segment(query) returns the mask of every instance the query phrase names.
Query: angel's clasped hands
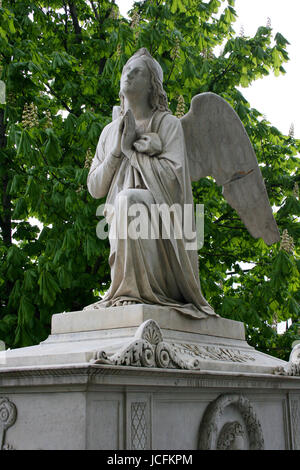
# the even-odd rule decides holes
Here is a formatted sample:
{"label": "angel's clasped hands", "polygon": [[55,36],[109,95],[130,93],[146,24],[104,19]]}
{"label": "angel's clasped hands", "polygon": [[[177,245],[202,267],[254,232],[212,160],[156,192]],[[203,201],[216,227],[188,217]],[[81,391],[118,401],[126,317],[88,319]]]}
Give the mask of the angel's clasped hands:
{"label": "angel's clasped hands", "polygon": [[112,153],[115,157],[120,157],[122,153],[129,158],[131,157],[133,151],[135,150],[140,153],[152,156],[156,155],[162,151],[162,146],[161,141],[157,133],[147,133],[143,134],[137,138],[136,127],[135,119],[131,110],[128,110],[122,119],[119,124],[117,144]]}

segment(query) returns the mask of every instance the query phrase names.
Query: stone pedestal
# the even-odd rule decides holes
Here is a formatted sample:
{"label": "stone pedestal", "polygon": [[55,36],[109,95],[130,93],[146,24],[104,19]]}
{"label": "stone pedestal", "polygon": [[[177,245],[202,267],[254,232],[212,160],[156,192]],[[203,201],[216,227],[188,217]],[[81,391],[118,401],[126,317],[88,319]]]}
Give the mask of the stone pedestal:
{"label": "stone pedestal", "polygon": [[300,449],[300,381],[298,367],[259,352],[246,343],[243,324],[226,319],[213,317],[203,320],[193,320],[167,308],[143,305],[134,305],[124,307],[57,314],[53,316],[51,334],[47,340],[36,346],[8,351],[1,357],[0,372],[0,431],[2,435],[2,448],[27,449],[154,449],[179,449],[183,450],[236,448],[255,449]]}

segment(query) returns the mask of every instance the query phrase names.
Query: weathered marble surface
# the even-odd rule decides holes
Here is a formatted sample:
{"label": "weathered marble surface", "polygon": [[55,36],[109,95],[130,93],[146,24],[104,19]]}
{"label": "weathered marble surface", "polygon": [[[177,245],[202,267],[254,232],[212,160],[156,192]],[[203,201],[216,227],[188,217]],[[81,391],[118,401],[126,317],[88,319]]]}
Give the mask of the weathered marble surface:
{"label": "weathered marble surface", "polygon": [[[129,215],[129,208],[136,204],[142,205],[145,209],[147,221],[150,217],[151,207],[163,204],[170,208],[176,203],[184,214],[184,205],[193,206],[193,198],[183,131],[180,120],[171,114],[168,108],[168,101],[163,86],[163,72],[161,67],[144,47],[129,59],[123,69],[120,84],[121,115],[105,127],[100,136],[95,155],[88,175],[87,184],[90,194],[97,199],[106,197],[105,217],[110,226],[119,229],[124,224],[128,226],[133,217]],[[113,230],[109,231],[110,251],[111,285],[102,300],[86,308],[104,308],[117,306],[125,302],[134,302],[173,307],[184,314],[196,318],[203,318],[216,315],[213,309],[204,298],[200,288],[197,248],[186,250],[188,239],[187,230],[182,230],[182,237],[174,236],[174,221],[170,220],[170,235],[164,238],[161,233],[155,238],[149,236],[136,239],[130,235],[123,237],[114,235]],[[194,225],[191,220],[190,231],[193,231]],[[159,222],[164,226],[161,216]]]}
{"label": "weathered marble surface", "polygon": [[[120,82],[120,114],[115,107],[113,114],[114,120],[104,128],[101,134],[87,180],[88,191],[95,198],[106,198],[105,218],[110,225],[119,228],[132,219],[126,209],[134,204],[144,205],[146,216],[143,225],[150,217],[152,206],[164,204],[169,207],[176,203],[183,214],[185,205],[193,206],[191,182],[207,176],[215,177],[217,184],[223,185],[223,195],[240,216],[250,233],[257,238],[261,237],[269,244],[277,242],[280,238],[256,156],[242,122],[231,106],[222,98],[212,93],[203,93],[193,97],[190,110],[181,120],[171,114],[166,94],[163,88],[163,71],[159,63],[143,47],[129,59],[123,69]],[[110,262],[112,282],[103,299],[85,308],[106,308],[134,302],[168,306],[194,318],[204,318],[217,315],[204,297],[200,289],[197,246],[188,249],[189,240],[181,220],[182,237],[171,235],[154,239],[148,236],[140,238],[111,236],[114,230],[110,230]],[[174,220],[170,225],[174,234],[175,226]],[[195,224],[193,220],[190,229],[194,233]],[[164,226],[161,215],[159,221]]]}
{"label": "weathered marble surface", "polygon": [[22,367],[54,365],[97,363],[168,369],[173,368],[183,369],[236,371],[243,372],[273,373],[274,368],[287,366],[286,362],[261,353],[249,346],[245,340],[244,327],[243,323],[217,317],[198,320],[194,320],[168,308],[143,305],[131,305],[127,306],[87,311],[65,313],[54,315],[52,322],[52,334],[40,345],[7,351],[5,361],[2,367]]}
{"label": "weathered marble surface", "polygon": [[69,449],[73,450],[88,449],[134,449],[177,449],[230,448],[238,445],[243,448],[274,450],[300,449],[299,425],[300,421],[300,401],[299,378],[278,376],[266,374],[232,373],[221,371],[185,371],[97,365],[84,365],[33,367],[7,369],[0,372],[0,396],[10,400],[17,409],[17,418],[13,425],[6,430],[3,447],[17,449]]}
{"label": "weathered marble surface", "polygon": [[[2,435],[1,449],[154,449],[300,449],[299,425],[300,421],[300,377],[274,373],[278,368],[285,371],[290,364],[258,352],[246,343],[242,324],[218,318],[219,326],[214,325],[212,318],[199,320],[199,325],[187,318],[184,331],[172,330],[168,324],[171,312],[167,312],[165,319],[161,312],[156,312],[164,324],[164,328],[146,316],[155,313],[147,306],[126,306],[132,311],[125,315],[125,307],[113,307],[110,318],[102,318],[99,310],[90,312],[88,323],[93,330],[86,331],[86,323],[82,320],[88,311],[60,314],[53,317],[52,333],[46,341],[36,346],[7,351],[6,364],[0,364],[0,431]],[[124,316],[127,320],[127,326],[107,329],[107,325],[116,326]],[[185,317],[179,315],[182,329]]]}
{"label": "weathered marble surface", "polygon": [[243,323],[219,317],[212,316],[205,319],[195,319],[181,314],[174,309],[156,305],[137,304],[103,309],[94,309],[75,312],[68,312],[52,315],[52,334],[67,333],[71,333],[81,331],[93,331],[120,328],[138,327],[146,320],[152,319],[159,323],[160,328],[190,333],[196,333],[241,340],[245,340],[245,331]]}

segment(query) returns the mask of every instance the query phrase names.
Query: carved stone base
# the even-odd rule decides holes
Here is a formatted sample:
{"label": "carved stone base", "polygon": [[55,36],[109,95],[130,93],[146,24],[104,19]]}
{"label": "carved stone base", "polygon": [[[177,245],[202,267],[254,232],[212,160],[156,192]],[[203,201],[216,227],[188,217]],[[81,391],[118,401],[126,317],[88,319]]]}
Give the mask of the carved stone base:
{"label": "carved stone base", "polygon": [[59,364],[85,364],[89,363],[151,368],[223,371],[267,373],[272,373],[275,368],[285,367],[287,363],[259,352],[249,346],[245,340],[244,327],[243,323],[215,317],[198,320],[184,316],[169,308],[145,305],[129,305],[131,306],[58,314],[52,317],[52,333],[47,340],[36,346],[7,351],[6,356],[1,362],[3,367],[16,367],[43,366]]}
{"label": "carved stone base", "polygon": [[51,334],[47,340],[36,346],[8,351],[0,357],[0,444],[2,449],[130,449],[134,450],[159,449],[300,449],[300,379],[297,375],[299,348],[294,350],[289,363],[261,353],[249,346],[245,340],[242,323],[218,318],[196,321],[186,318],[178,318],[174,312],[157,310],[151,306],[131,306],[91,312],[77,312],[54,316]]}
{"label": "carved stone base", "polygon": [[52,335],[82,332],[110,330],[124,328],[136,328],[146,321],[151,319],[157,322],[162,330],[167,330],[225,338],[240,340],[245,340],[245,334],[244,323],[227,319],[221,317],[211,316],[204,319],[198,319],[184,315],[172,308],[163,306],[143,304],[136,304],[109,308],[95,309],[57,314],[52,316]]}
{"label": "carved stone base", "polygon": [[90,363],[83,365],[26,367],[0,370],[0,429],[2,436],[1,449],[28,450],[112,450],[177,449],[188,450],[225,449],[277,450],[300,449],[300,379],[296,377],[231,372],[152,368]]}

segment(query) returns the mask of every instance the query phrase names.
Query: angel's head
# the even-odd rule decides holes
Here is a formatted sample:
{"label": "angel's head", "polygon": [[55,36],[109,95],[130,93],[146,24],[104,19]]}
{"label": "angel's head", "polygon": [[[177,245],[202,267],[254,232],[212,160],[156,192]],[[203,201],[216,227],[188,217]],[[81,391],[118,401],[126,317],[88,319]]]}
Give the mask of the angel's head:
{"label": "angel's head", "polygon": [[157,110],[164,111],[168,111],[168,106],[167,95],[163,88],[163,72],[161,67],[157,61],[153,58],[146,48],[141,48],[128,60],[123,69],[121,78],[120,89],[121,113],[124,111],[124,94],[132,92],[137,94],[140,88],[140,92],[144,92],[153,111]]}

